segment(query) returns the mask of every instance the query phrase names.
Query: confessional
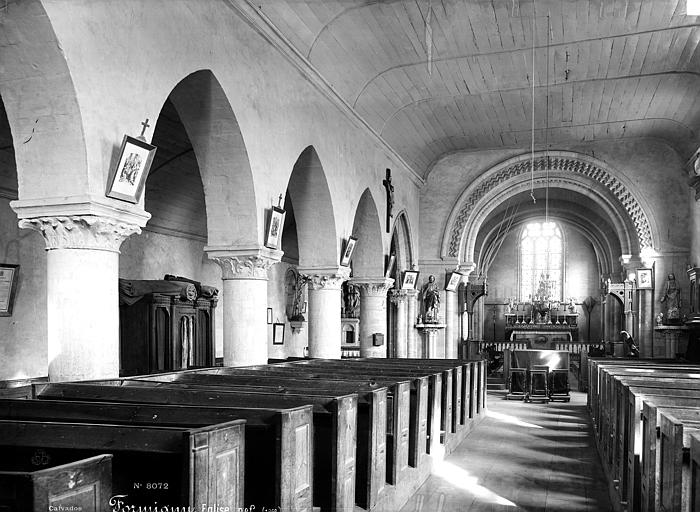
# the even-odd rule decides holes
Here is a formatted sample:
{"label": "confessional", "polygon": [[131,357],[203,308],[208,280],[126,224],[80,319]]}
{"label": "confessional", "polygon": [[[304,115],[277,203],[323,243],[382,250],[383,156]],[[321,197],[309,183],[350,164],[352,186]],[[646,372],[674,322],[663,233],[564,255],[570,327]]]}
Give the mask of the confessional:
{"label": "confessional", "polygon": [[197,367],[214,366],[215,351],[214,346],[214,311],[217,304],[217,291],[209,287],[196,286],[194,282],[166,280],[143,281],[120,279],[120,376],[127,376],[156,373]]}

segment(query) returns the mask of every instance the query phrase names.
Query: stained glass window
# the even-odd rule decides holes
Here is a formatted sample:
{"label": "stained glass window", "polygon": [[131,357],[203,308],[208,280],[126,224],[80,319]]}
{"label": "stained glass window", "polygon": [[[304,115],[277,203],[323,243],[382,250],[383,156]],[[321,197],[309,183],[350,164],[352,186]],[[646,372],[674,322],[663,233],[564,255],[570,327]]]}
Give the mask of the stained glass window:
{"label": "stained glass window", "polygon": [[555,223],[534,222],[525,226],[522,232],[520,243],[520,300],[524,302],[530,301],[535,297],[544,293],[550,300],[562,300],[562,274],[563,248],[562,235],[560,229]]}

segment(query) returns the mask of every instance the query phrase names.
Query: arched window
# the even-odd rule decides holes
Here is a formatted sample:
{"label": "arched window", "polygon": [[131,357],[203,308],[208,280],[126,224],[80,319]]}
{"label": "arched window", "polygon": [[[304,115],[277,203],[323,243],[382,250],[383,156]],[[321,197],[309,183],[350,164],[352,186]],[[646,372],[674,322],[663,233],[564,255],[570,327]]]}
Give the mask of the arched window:
{"label": "arched window", "polygon": [[536,297],[541,299],[545,298],[557,301],[562,300],[563,256],[563,242],[560,228],[554,222],[534,222],[526,225],[522,232],[520,243],[520,300],[524,302],[531,301]]}

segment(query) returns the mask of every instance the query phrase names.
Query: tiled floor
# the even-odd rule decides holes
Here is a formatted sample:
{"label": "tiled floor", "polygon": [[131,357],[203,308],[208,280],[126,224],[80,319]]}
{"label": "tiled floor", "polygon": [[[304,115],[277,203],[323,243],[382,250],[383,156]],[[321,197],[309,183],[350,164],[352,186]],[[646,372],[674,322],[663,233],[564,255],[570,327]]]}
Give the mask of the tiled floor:
{"label": "tiled floor", "polygon": [[489,391],[489,414],[476,430],[470,434],[460,447],[435,469],[434,473],[409,501],[401,512],[531,511],[562,512],[572,511],[606,512],[612,510],[602,469],[592,437],[584,393],[572,392],[571,403],[554,402],[547,404],[503,400],[504,392]]}

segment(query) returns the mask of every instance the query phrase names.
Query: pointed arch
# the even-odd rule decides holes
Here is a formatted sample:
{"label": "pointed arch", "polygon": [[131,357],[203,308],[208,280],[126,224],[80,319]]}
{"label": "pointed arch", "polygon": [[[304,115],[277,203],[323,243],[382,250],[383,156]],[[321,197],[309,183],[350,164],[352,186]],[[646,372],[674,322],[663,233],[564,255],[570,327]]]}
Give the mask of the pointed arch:
{"label": "pointed arch", "polygon": [[309,145],[302,152],[294,165],[289,181],[287,191],[293,206],[296,224],[299,256],[299,266],[305,268],[337,267],[339,263],[339,242],[336,230],[335,216],[327,179],[320,159],[314,147]]}
{"label": "pointed arch", "polygon": [[199,167],[204,190],[207,219],[208,246],[258,247],[263,231],[258,224],[258,220],[252,171],[245,144],[237,119],[222,87],[211,70],[206,69],[193,72],[177,84],[169,96],[184,126],[193,148]]}
{"label": "pointed arch", "polygon": [[413,264],[416,263],[414,243],[411,234],[412,233],[407,212],[403,210],[396,215],[392,232],[392,250],[396,250],[396,258],[395,269],[399,271],[412,268]]}
{"label": "pointed arch", "polygon": [[359,201],[355,214],[352,233],[358,240],[353,257],[353,275],[365,277],[384,276],[384,257],[381,223],[375,201],[368,187],[363,193]]}

